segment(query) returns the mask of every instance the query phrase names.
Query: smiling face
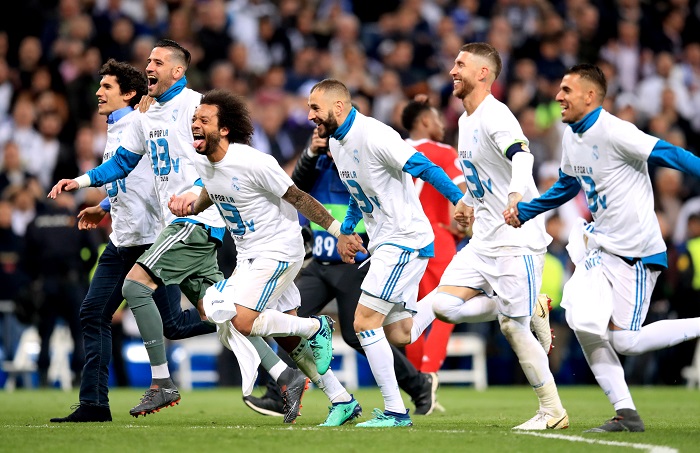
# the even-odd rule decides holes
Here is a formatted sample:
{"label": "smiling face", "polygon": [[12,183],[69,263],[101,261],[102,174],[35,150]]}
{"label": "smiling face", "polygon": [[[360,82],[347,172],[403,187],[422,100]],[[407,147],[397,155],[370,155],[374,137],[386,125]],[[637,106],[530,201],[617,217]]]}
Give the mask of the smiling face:
{"label": "smiling face", "polygon": [[317,125],[318,133],[319,137],[324,138],[328,138],[338,129],[339,125],[334,110],[336,107],[326,92],[319,90],[314,90],[310,95],[308,101],[309,110],[308,119]]}
{"label": "smiling face", "polygon": [[192,121],[192,131],[194,139],[193,145],[197,153],[201,155],[211,156],[218,151],[222,136],[218,122],[218,107],[206,104],[200,104],[196,109]]}
{"label": "smiling face", "polygon": [[122,94],[116,76],[112,75],[104,75],[101,80],[99,88],[96,93],[98,105],[98,113],[101,115],[108,115],[115,111],[128,106],[129,104],[129,100],[135,93]]}
{"label": "smiling face", "polygon": [[148,94],[153,97],[157,97],[161,95],[181,78],[185,71],[184,67],[174,56],[172,50],[162,47],[155,47],[151,52],[146,69],[146,73],[148,81]]}
{"label": "smiling face", "polygon": [[579,121],[588,113],[597,107],[596,99],[597,95],[594,85],[577,74],[572,73],[564,76],[560,84],[560,89],[556,96],[556,101],[561,105],[562,122],[569,124]]}
{"label": "smiling face", "polygon": [[475,87],[475,83],[478,74],[482,67],[477,64],[478,60],[475,56],[467,52],[461,51],[455,60],[455,63],[449,74],[453,77],[453,95],[460,99],[464,99],[472,93]]}

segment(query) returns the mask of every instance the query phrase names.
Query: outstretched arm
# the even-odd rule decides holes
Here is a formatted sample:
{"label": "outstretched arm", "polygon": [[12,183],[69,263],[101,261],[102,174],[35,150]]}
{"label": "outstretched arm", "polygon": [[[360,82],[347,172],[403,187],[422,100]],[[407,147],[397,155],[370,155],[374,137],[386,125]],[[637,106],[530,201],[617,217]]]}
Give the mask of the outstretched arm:
{"label": "outstretched arm", "polygon": [[415,152],[404,165],[403,170],[413,176],[429,183],[454,205],[462,198],[463,194],[461,190],[457,187],[447,175],[442,168],[436,165],[420,152]]}
{"label": "outstretched arm", "polygon": [[541,196],[526,203],[521,202],[517,204],[517,208],[512,211],[508,208],[504,213],[504,218],[506,223],[514,227],[518,227],[522,224],[542,213],[558,207],[562,205],[576,196],[580,189],[580,185],[574,177],[567,175],[560,170],[559,173],[559,178],[551,188]]}
{"label": "outstretched arm", "polygon": [[663,140],[658,140],[649,157],[648,162],[656,165],[675,169],[692,175],[696,177],[700,177],[700,158],[685,149],[675,146]]}

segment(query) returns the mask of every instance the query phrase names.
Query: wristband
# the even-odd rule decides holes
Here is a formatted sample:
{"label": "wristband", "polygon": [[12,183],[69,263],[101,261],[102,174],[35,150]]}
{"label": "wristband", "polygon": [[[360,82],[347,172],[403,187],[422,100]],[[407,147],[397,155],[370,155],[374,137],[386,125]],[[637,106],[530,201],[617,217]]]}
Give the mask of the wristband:
{"label": "wristband", "polygon": [[85,188],[90,186],[91,184],[91,180],[88,174],[84,174],[76,178],[74,178],[74,180],[78,185],[80,189]]}
{"label": "wristband", "polygon": [[341,223],[337,220],[334,219],[330,226],[326,230],[335,237],[337,238],[339,237],[341,233],[340,231],[341,227]]}

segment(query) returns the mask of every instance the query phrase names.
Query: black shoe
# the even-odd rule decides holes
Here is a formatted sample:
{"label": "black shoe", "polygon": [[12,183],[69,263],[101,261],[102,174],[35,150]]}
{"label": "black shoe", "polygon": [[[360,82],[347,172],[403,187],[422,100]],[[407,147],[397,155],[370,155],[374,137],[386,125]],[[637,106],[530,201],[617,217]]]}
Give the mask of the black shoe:
{"label": "black shoe", "polygon": [[269,392],[262,397],[246,396],[242,397],[245,404],[254,411],[262,415],[271,416],[284,416],[284,400],[273,393]]}
{"label": "black shoe", "polygon": [[622,432],[626,431],[633,432],[645,432],[645,427],[643,422],[636,410],[630,409],[621,409],[616,411],[617,415],[599,427],[590,429],[584,432],[596,433],[611,432]]}
{"label": "black shoe", "polygon": [[300,415],[301,402],[304,392],[308,389],[310,380],[301,370],[289,369],[282,373],[278,382],[281,390],[284,401],[284,423],[294,423],[296,418]]}
{"label": "black shoe", "polygon": [[437,392],[439,385],[438,378],[436,373],[421,373],[424,378],[424,382],[420,392],[412,400],[416,407],[413,415],[430,415],[435,409],[437,402]]}
{"label": "black shoe", "polygon": [[109,407],[85,405],[79,404],[70,408],[75,409],[72,413],[65,417],[61,418],[51,418],[50,421],[54,423],[79,422],[112,422],[111,412]]}
{"label": "black shoe", "polygon": [[157,412],[166,407],[171,407],[179,404],[181,397],[178,390],[173,387],[169,388],[160,387],[158,388],[150,388],[146,391],[139,404],[130,410],[130,415],[138,418],[139,414],[144,416]]}

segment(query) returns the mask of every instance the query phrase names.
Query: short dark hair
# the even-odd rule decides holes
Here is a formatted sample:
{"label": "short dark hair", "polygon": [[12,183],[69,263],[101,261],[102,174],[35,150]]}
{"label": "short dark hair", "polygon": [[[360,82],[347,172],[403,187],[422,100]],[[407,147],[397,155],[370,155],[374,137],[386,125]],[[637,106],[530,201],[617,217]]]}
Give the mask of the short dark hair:
{"label": "short dark hair", "polygon": [[115,59],[110,58],[101,68],[99,71],[100,76],[110,75],[115,77],[121,94],[125,94],[130,92],[135,91],[135,96],[130,99],[129,103],[131,107],[135,107],[141,99],[141,97],[147,94],[148,83],[145,74],[128,63],[116,61]]}
{"label": "short dark hair", "polygon": [[490,61],[494,66],[495,79],[497,79],[502,70],[502,61],[498,52],[492,45],[484,42],[474,42],[463,45],[460,49],[460,51],[480,56]]}
{"label": "short dark hair", "polygon": [[154,48],[160,47],[161,48],[169,48],[173,52],[175,56],[183,62],[185,69],[187,69],[191,62],[191,55],[189,51],[173,40],[163,38],[163,39],[158,40],[154,46]]}
{"label": "short dark hair", "polygon": [[224,127],[229,129],[228,139],[230,143],[250,144],[254,130],[252,121],[248,107],[244,98],[223,89],[215,89],[205,93],[201,99],[200,104],[212,105],[217,107],[218,111],[217,115],[219,127]]}
{"label": "short dark hair", "polygon": [[404,129],[410,132],[414,127],[417,120],[424,112],[430,111],[432,107],[431,107],[427,101],[420,102],[422,101],[411,100],[404,108],[401,115],[401,123]]}
{"label": "short dark hair", "polygon": [[310,90],[311,93],[317,90],[324,92],[330,92],[334,94],[339,98],[350,101],[351,97],[350,93],[348,89],[344,83],[336,79],[328,78],[316,83]]}
{"label": "short dark hair", "polygon": [[607,91],[607,82],[604,73],[598,66],[587,63],[583,63],[570,67],[565,73],[565,75],[574,74],[578,75],[582,79],[592,82],[599,90],[599,96],[601,101],[605,98]]}

